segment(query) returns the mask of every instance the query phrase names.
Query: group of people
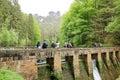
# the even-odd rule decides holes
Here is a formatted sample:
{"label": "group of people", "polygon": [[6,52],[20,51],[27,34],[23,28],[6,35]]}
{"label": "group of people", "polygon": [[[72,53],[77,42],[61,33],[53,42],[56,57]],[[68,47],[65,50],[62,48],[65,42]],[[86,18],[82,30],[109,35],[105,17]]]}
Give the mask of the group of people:
{"label": "group of people", "polygon": [[52,41],[51,46],[53,48],[59,48],[60,46],[60,44],[57,40],[56,44],[54,41]]}
{"label": "group of people", "polygon": [[69,42],[67,43],[66,41],[63,47],[66,48],[73,48],[73,44]]}
{"label": "group of people", "polygon": [[[40,48],[45,49],[48,47],[48,44],[46,40],[44,40],[42,44],[42,46],[41,46],[39,41],[38,41],[36,46],[38,47],[36,48],[42,49]],[[53,40],[50,46],[52,48],[60,48],[60,44],[57,40],[55,43]],[[63,46],[65,48],[73,48],[74,47],[73,43],[67,42],[65,42]],[[102,44],[100,43],[95,43],[94,42],[93,47],[102,47]]]}
{"label": "group of people", "polygon": [[[48,44],[45,39],[42,44],[42,45],[41,47],[39,40],[37,43],[37,48],[42,49],[40,48],[44,49],[48,47]],[[59,42],[57,40],[56,44],[54,41],[52,41],[51,46],[53,48],[59,48]]]}
{"label": "group of people", "polygon": [[[41,47],[40,42],[41,41],[38,41],[36,46],[38,47],[36,48],[42,49],[40,48],[44,49],[48,47],[48,42],[47,44],[46,40],[44,40]],[[60,44],[57,40],[56,42],[52,41],[51,46],[50,44],[51,48],[59,48],[60,46]],[[66,41],[63,47],[66,48],[73,48],[73,44],[69,42],[67,43]]]}
{"label": "group of people", "polygon": [[93,47],[101,47],[104,46],[100,43],[95,43],[94,42]]}
{"label": "group of people", "polygon": [[42,49],[40,48],[44,49],[48,47],[48,45],[45,39],[42,44],[42,46],[40,45],[40,41],[37,42],[37,48]]}

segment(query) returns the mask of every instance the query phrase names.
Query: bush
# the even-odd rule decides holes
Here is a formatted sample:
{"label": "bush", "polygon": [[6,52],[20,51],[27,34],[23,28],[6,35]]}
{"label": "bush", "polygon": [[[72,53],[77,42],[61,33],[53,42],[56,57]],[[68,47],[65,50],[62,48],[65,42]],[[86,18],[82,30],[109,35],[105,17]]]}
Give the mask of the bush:
{"label": "bush", "polygon": [[0,69],[0,80],[24,80],[20,75],[16,73],[6,69]]}
{"label": "bush", "polygon": [[6,47],[7,46],[11,46],[12,45],[13,46],[17,44],[18,39],[18,35],[17,31],[16,33],[14,29],[8,30],[5,26],[3,29],[2,27],[2,32],[0,34],[0,43],[1,45]]}

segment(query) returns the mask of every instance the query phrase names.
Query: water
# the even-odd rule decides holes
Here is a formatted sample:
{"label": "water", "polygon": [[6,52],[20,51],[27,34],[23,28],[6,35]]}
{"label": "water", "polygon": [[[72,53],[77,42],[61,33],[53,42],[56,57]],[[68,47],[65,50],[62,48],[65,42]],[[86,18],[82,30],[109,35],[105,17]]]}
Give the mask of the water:
{"label": "water", "polygon": [[92,64],[93,72],[93,76],[94,80],[102,80],[97,67],[96,64],[96,60],[92,60]]}

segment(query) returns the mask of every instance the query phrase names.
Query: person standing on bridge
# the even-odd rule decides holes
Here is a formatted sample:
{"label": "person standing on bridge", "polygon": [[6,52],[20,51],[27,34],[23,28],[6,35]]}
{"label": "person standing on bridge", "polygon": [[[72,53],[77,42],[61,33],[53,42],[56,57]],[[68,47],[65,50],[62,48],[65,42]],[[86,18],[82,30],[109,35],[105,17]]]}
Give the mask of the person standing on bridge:
{"label": "person standing on bridge", "polygon": [[68,43],[67,44],[67,48],[73,48],[72,44],[70,42]]}
{"label": "person standing on bridge", "polygon": [[60,44],[57,40],[56,42],[56,48],[59,48],[60,46]]}
{"label": "person standing on bridge", "polygon": [[51,47],[54,48],[56,47],[56,43],[53,41],[52,40]]}
{"label": "person standing on bridge", "polygon": [[93,44],[94,47],[98,47],[98,44],[96,43]]}
{"label": "person standing on bridge", "polygon": [[67,42],[65,42],[63,46],[65,48],[67,48]]}
{"label": "person standing on bridge", "polygon": [[40,49],[41,48],[40,44],[40,41],[38,41],[37,44],[37,48]]}
{"label": "person standing on bridge", "polygon": [[42,45],[42,49],[46,49],[48,46],[47,42],[45,41],[47,40],[44,40]]}

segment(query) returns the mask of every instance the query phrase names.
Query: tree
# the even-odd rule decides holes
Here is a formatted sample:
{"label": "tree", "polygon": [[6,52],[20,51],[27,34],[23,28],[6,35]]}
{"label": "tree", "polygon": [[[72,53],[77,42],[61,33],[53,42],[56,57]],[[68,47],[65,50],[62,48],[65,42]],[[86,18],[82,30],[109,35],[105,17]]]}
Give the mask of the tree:
{"label": "tree", "polygon": [[101,0],[96,0],[97,4],[96,6],[98,6],[94,8],[96,8],[96,12],[94,16],[93,17],[92,22],[94,30],[95,35],[96,33],[95,40],[97,42],[99,42],[104,44],[105,42],[106,44],[105,40],[108,34],[105,30],[106,26],[108,26],[115,14],[115,1],[117,0],[103,0],[105,1]]}
{"label": "tree", "polygon": [[116,5],[115,10],[115,15],[112,19],[110,23],[109,23],[105,29],[106,31],[110,33],[109,38],[108,36],[110,42],[111,39],[111,43],[114,45],[120,45],[120,41],[119,43],[120,39],[120,23],[119,25],[120,19],[120,7],[119,3],[120,5],[120,0],[116,1],[115,0]]}
{"label": "tree", "polygon": [[28,44],[29,46],[32,42],[34,37],[34,23],[32,14],[29,14],[28,19],[28,27],[27,25],[28,29],[28,40],[29,40]]}
{"label": "tree", "polygon": [[32,42],[33,46],[34,44],[35,46],[38,41],[42,41],[41,38],[41,31],[39,27],[39,25],[35,18],[33,18],[34,24],[34,38]]}
{"label": "tree", "polygon": [[18,33],[13,29],[8,30],[8,27],[10,23],[10,19],[8,18],[6,18],[6,19],[3,25],[2,25],[0,37],[0,42],[2,46],[12,46],[16,44],[18,40]]}
{"label": "tree", "polygon": [[95,11],[94,7],[91,5],[93,5],[93,1],[91,0],[81,0],[83,1],[76,0],[71,6],[69,11],[64,15],[62,19],[61,32],[61,40],[63,45],[63,42],[72,42],[75,46],[86,45],[84,44],[89,44],[89,42],[91,39],[90,40],[90,35],[93,29],[92,28],[91,22],[90,22]]}
{"label": "tree", "polygon": [[[119,39],[120,37],[118,36],[118,30],[116,29],[119,29],[118,25],[119,19],[118,15],[119,13],[119,7],[117,8],[115,7],[119,4],[115,4],[120,2],[119,1],[113,0],[75,0],[75,1],[71,6],[69,11],[64,15],[62,19],[61,32],[61,42],[71,42],[75,44],[75,46],[79,46],[81,45],[88,46],[94,43],[95,42],[105,44],[107,43],[112,44],[110,41],[111,39],[115,42],[113,43],[119,44]],[[117,32],[114,31],[114,35],[113,33],[107,33],[114,30],[115,30],[117,30]],[[118,14],[115,13],[118,12]],[[113,30],[111,30],[112,28]],[[107,27],[109,28],[106,28]],[[114,26],[114,29],[113,28]],[[112,37],[113,36],[115,37]]]}
{"label": "tree", "polygon": [[[19,46],[32,45],[32,41],[34,44],[34,39],[39,39],[40,36],[38,38],[38,35],[35,35],[38,34],[40,35],[39,30],[40,30],[40,28],[37,32],[36,31],[34,36],[34,24],[34,23],[32,14],[28,15],[21,12],[20,7],[18,3],[18,0],[0,0],[0,42],[1,46]],[[36,21],[35,23],[35,26],[37,25]],[[35,28],[39,29],[36,26]]]}

